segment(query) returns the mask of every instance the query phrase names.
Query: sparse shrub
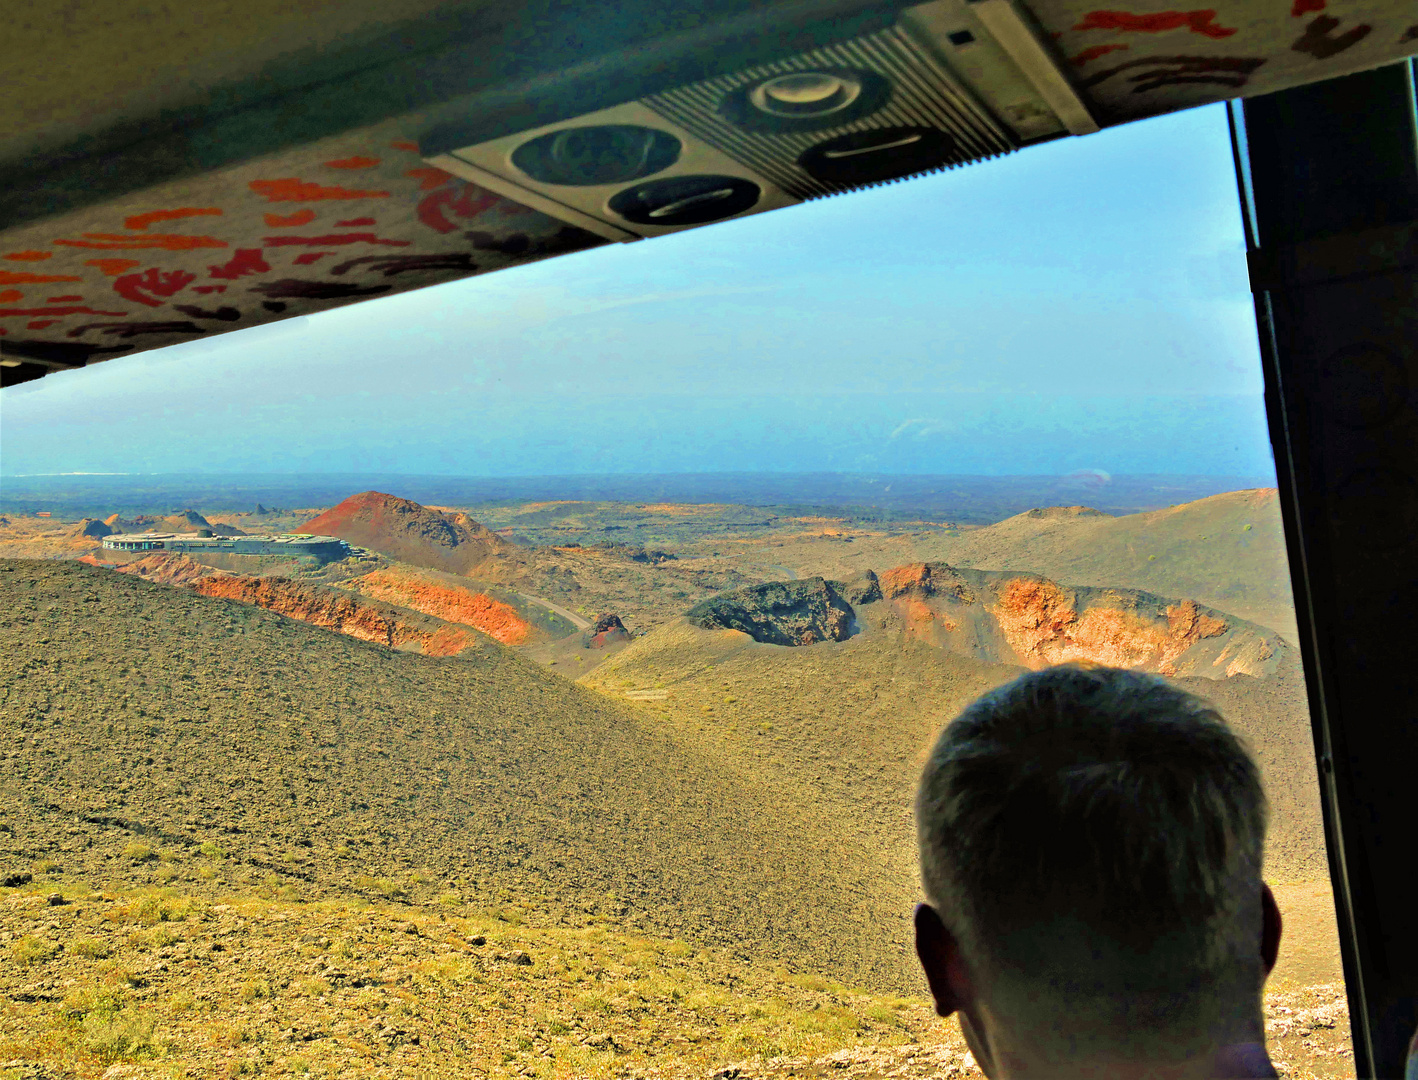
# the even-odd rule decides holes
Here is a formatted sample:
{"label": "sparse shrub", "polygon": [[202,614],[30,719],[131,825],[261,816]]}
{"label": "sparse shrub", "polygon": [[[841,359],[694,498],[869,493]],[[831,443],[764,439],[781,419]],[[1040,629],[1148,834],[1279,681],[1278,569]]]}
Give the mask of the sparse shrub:
{"label": "sparse shrub", "polygon": [[215,843],[211,841],[206,841],[199,846],[199,852],[203,855],[209,858],[220,859],[225,858],[226,852]]}
{"label": "sparse shrub", "polygon": [[71,954],[88,959],[104,959],[110,956],[112,952],[111,946],[103,940],[94,938],[76,938],[70,944],[68,950]]}
{"label": "sparse shrub", "polygon": [[406,890],[394,878],[376,878],[373,887],[387,899],[392,899],[406,894]]}
{"label": "sparse shrub", "polygon": [[307,1060],[301,1057],[293,1057],[287,1060],[287,1066],[293,1074],[300,1075],[304,1075],[310,1072],[311,1066]]}
{"label": "sparse shrub", "polygon": [[352,848],[345,844],[340,844],[335,848],[333,853],[339,857],[344,858],[352,856],[354,853]]}
{"label": "sparse shrub", "polygon": [[319,997],[329,992],[331,985],[326,979],[315,977],[307,977],[297,981],[294,985],[295,992],[308,997]]}
{"label": "sparse shrub", "polygon": [[122,853],[124,857],[135,863],[154,861],[158,858],[156,851],[149,845],[140,841],[133,841],[126,845]]}
{"label": "sparse shrub", "polygon": [[125,1058],[131,1059],[152,1053],[155,1022],[152,1016],[139,1012],[106,1016],[94,1012],[83,1019],[83,1048],[104,1064],[110,1064]]}
{"label": "sparse shrub", "polygon": [[195,998],[187,992],[178,992],[171,997],[168,1003],[170,1011],[175,1015],[180,1015],[195,1010],[197,1003]]}
{"label": "sparse shrub", "polygon": [[121,989],[114,987],[97,987],[89,986],[70,991],[65,997],[60,1010],[61,1016],[74,1023],[81,1023],[87,1016],[94,1015],[110,1018],[117,1015],[123,1005],[125,995]]}
{"label": "sparse shrub", "polygon": [[460,894],[454,891],[448,891],[441,894],[438,898],[438,903],[447,906],[458,906],[462,901]]}
{"label": "sparse shrub", "polygon": [[247,981],[242,987],[242,1000],[249,1002],[271,998],[273,993],[269,982],[263,978],[254,978]]}
{"label": "sparse shrub", "polygon": [[25,966],[48,961],[60,951],[56,943],[28,933],[11,943],[11,955],[15,962]]}
{"label": "sparse shrub", "polygon": [[42,875],[48,875],[58,873],[62,873],[63,867],[58,863],[52,860],[43,860],[35,864],[34,869],[34,873]]}

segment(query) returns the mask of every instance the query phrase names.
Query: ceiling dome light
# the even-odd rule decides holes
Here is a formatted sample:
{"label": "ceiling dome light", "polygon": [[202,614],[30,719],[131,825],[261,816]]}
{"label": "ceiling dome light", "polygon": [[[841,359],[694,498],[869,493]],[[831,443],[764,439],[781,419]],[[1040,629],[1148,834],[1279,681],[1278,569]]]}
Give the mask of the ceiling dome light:
{"label": "ceiling dome light", "polygon": [[821,117],[844,109],[860,96],[862,89],[861,81],[851,73],[803,72],[775,77],[757,85],[749,93],[749,101],[757,110],[777,116],[792,117]]}
{"label": "ceiling dome light", "polygon": [[726,95],[719,104],[719,112],[727,120],[746,131],[769,134],[817,131],[849,122],[871,114],[885,104],[891,93],[890,83],[875,71],[831,68],[775,74],[741,86]]}
{"label": "ceiling dome light", "polygon": [[682,147],[679,139],[665,131],[633,125],[599,125],[567,128],[545,134],[518,146],[512,155],[512,163],[530,178],[543,183],[570,186],[593,186],[633,181],[664,170],[678,160]]}

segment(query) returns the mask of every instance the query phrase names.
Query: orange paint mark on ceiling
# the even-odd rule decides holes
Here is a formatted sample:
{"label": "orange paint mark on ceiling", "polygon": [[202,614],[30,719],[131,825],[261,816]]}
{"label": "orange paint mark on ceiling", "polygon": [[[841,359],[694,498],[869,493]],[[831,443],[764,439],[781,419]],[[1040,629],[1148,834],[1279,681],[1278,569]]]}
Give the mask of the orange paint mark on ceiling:
{"label": "orange paint mark on ceiling", "polygon": [[366,156],[354,156],[347,158],[328,161],[322,163],[327,167],[342,169],[358,169],[369,168],[380,164],[380,159]]}
{"label": "orange paint mark on ceiling", "polygon": [[43,329],[59,321],[54,319],[44,319],[40,320],[32,320],[26,324],[26,328],[32,330]]}
{"label": "orange paint mark on ceiling", "polygon": [[407,140],[397,140],[389,144],[391,148],[411,152],[418,152],[418,143]]}
{"label": "orange paint mark on ceiling", "polygon": [[17,272],[0,270],[0,285],[38,284],[60,282],[73,282],[82,281],[82,277],[70,275],[47,275],[28,272]]}
{"label": "orange paint mark on ceiling", "polygon": [[97,267],[104,275],[114,277],[133,267],[140,265],[138,260],[119,258],[98,259],[86,260],[84,265]]}
{"label": "orange paint mark on ceiling", "polygon": [[48,259],[53,256],[51,252],[32,250],[27,250],[8,254],[2,258],[12,261],[40,261]]}
{"label": "orange paint mark on ceiling", "polygon": [[127,217],[125,221],[125,228],[137,231],[146,230],[149,225],[157,222],[183,219],[198,216],[220,216],[224,212],[219,208],[201,208],[183,207],[169,210],[157,210]]}
{"label": "orange paint mark on ceiling", "polygon": [[1235,34],[1237,30],[1216,25],[1217,10],[1213,9],[1197,9],[1186,11],[1173,10],[1142,14],[1118,10],[1097,10],[1089,12],[1072,29],[1076,31],[1099,30],[1130,32],[1156,33],[1185,27],[1192,32],[1214,39],[1224,38]]}
{"label": "orange paint mark on ceiling", "polygon": [[451,179],[452,175],[441,169],[431,167],[407,170],[404,175],[420,180],[420,190],[431,190],[441,186]]}
{"label": "orange paint mark on ceiling", "polygon": [[298,255],[294,260],[294,265],[309,265],[328,255],[336,254],[332,252],[309,252]]}
{"label": "orange paint mark on ceiling", "polygon": [[348,189],[338,186],[328,186],[302,181],[297,178],[285,178],[276,180],[254,180],[248,186],[257,193],[264,196],[268,202],[342,200],[362,198],[376,198],[389,197],[390,193],[386,191]]}
{"label": "orange paint mark on ceiling", "polygon": [[71,247],[111,250],[140,249],[187,250],[206,248],[227,248],[228,243],[209,236],[194,236],[174,234],[155,234],[144,236],[134,236],[122,234],[94,233],[84,233],[84,240],[52,240],[55,245]]}
{"label": "orange paint mark on ceiling", "polygon": [[0,290],[0,303],[11,303],[23,299],[23,294],[20,290],[14,289]]}
{"label": "orange paint mark on ceiling", "polygon": [[312,209],[306,208],[289,215],[283,215],[271,213],[264,214],[265,224],[269,227],[297,227],[308,223],[314,220],[316,215]]}
{"label": "orange paint mark on ceiling", "polygon": [[1072,58],[1070,62],[1076,66],[1082,66],[1090,61],[1101,57],[1115,51],[1126,50],[1130,47],[1124,43],[1114,43],[1116,44],[1097,45],[1086,48]]}

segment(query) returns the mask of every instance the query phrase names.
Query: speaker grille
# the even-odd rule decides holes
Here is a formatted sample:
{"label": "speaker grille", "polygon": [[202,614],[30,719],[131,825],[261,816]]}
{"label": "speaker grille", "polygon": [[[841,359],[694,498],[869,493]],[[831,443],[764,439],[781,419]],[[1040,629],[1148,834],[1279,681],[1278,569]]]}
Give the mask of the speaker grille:
{"label": "speaker grille", "polygon": [[[854,184],[832,184],[811,176],[795,162],[803,152],[829,139],[854,132],[903,127],[931,127],[946,133],[955,143],[950,157],[940,165],[905,175],[916,175],[1007,153],[1018,146],[1009,134],[905,29],[895,26],[873,34],[643,98],[643,104],[774,183],[795,198],[806,200],[904,178]],[[893,85],[889,101],[868,116],[811,132],[767,133],[746,131],[720,114],[720,105],[737,90],[773,76],[820,69],[843,68],[874,70]]]}

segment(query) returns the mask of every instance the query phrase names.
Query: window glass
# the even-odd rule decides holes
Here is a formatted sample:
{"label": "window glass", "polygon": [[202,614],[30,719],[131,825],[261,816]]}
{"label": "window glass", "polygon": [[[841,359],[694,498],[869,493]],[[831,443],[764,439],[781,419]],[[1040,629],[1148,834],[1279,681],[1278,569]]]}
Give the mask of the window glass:
{"label": "window glass", "polygon": [[1225,118],[1218,106],[1154,119],[947,172],[634,244],[616,245],[43,378],[3,392],[0,552],[6,783],[0,786],[0,982],[13,1006],[0,1023],[0,1057],[27,1077],[122,1067],[314,1075],[375,1068],[445,1075],[607,1076],[981,1075],[955,1021],[935,1018],[912,949],[911,909],[920,897],[911,801],[930,742],[968,701],[1028,669],[1077,659],[1153,671],[1213,701],[1258,757],[1272,811],[1265,870],[1286,928],[1265,1001],[1269,1051],[1286,1075],[1344,1076],[1352,1060],[1305,694]]}

